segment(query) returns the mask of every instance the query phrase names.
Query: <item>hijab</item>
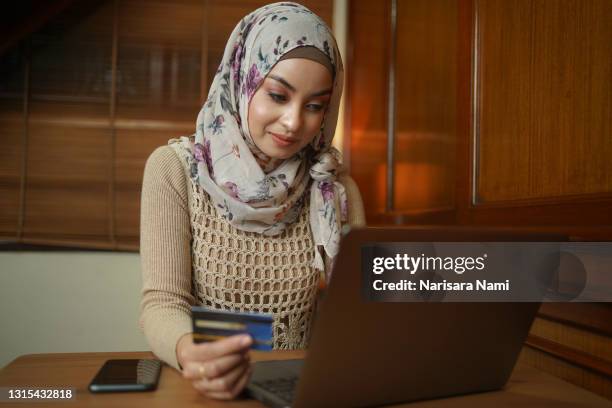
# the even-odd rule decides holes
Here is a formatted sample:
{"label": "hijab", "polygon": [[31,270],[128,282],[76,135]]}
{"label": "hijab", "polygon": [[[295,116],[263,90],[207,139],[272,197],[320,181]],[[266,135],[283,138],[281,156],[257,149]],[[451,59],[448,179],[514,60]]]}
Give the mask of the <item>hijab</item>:
{"label": "hijab", "polygon": [[[305,204],[306,194],[310,194],[310,209],[309,220],[315,247],[314,267],[328,280],[333,261],[338,252],[342,225],[347,219],[347,200],[344,186],[336,180],[341,163],[340,153],[330,145],[335,131],[343,82],[343,66],[335,40],[328,26],[310,10],[296,3],[282,2],[264,6],[244,17],[233,30],[226,45],[221,63],[215,75],[206,101],[197,118],[195,138],[181,137],[181,142],[191,150],[193,157],[192,176],[209,195],[219,214],[237,229],[272,236],[282,233],[286,227],[297,220]],[[278,162],[268,157],[255,145],[249,131],[247,117],[250,99],[278,60],[289,58],[308,58],[322,63],[332,71],[333,84],[332,93],[319,131],[310,144],[290,158]]]}

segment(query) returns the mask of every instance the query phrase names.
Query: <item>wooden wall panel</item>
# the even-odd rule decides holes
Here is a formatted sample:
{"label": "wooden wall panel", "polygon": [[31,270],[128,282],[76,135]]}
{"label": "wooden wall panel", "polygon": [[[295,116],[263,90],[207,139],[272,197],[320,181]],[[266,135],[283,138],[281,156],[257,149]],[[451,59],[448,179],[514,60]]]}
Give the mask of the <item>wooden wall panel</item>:
{"label": "wooden wall panel", "polygon": [[[428,224],[432,221],[463,225],[509,227],[521,230],[562,233],[574,240],[612,240],[611,149],[611,55],[609,45],[612,2],[596,0],[558,2],[553,0],[483,1],[461,0],[457,2],[398,2],[398,142],[394,150],[400,161],[396,168],[396,191],[406,191],[396,197],[397,212],[385,213],[387,70],[389,19],[389,2],[378,4],[355,1],[350,3],[351,46],[348,81],[351,171],[363,194],[369,224]],[[543,370],[610,398],[609,368],[612,309],[604,304],[544,304],[532,332],[523,358]],[[450,204],[446,217],[420,215],[434,203]],[[433,162],[438,151],[442,171],[437,179],[426,165]],[[478,90],[474,93],[473,68],[477,68]],[[416,179],[416,186],[403,187]],[[453,34],[453,12],[456,17]]]}
{"label": "wooden wall panel", "polygon": [[[459,3],[458,58],[458,133],[457,223],[464,225],[510,226],[523,230],[558,232],[576,240],[610,240],[612,236],[612,200],[607,183],[610,166],[601,159],[610,156],[609,143],[603,140],[610,135],[610,82],[601,76],[610,70],[610,52],[602,36],[610,22],[609,3],[596,0],[568,2],[524,0],[513,2],[467,0]],[[595,392],[610,397],[609,371],[611,366],[608,352],[612,311],[606,304],[544,304],[528,339],[523,359],[536,367]],[[474,94],[473,67],[478,86]]]}
{"label": "wooden wall panel", "polygon": [[177,2],[169,0],[163,1],[123,0],[119,2],[118,17],[117,108],[117,119],[130,119],[164,121],[194,121],[200,108],[202,33],[204,14],[203,1],[195,0]]}
{"label": "wooden wall panel", "polygon": [[193,131],[190,126],[185,128],[151,129],[137,129],[121,128],[117,130],[115,150],[115,223],[116,239],[119,246],[125,249],[137,249],[139,243],[140,221],[140,199],[143,173],[146,160],[151,153],[159,146],[166,145],[169,139],[188,134]]}
{"label": "wooden wall panel", "polygon": [[0,240],[15,240],[18,236],[20,217],[20,201],[22,176],[25,123],[25,118],[23,113],[26,64],[26,51],[23,46],[4,52],[0,66]]}
{"label": "wooden wall panel", "polygon": [[18,232],[19,216],[21,208],[20,205],[22,164],[23,154],[23,139],[24,121],[18,117],[12,119],[4,117],[0,120],[0,209],[0,239],[16,239]]}
{"label": "wooden wall panel", "polygon": [[[525,6],[527,0],[517,2],[521,14],[517,17],[517,11],[500,12],[506,3],[492,2],[479,9],[477,1],[463,0],[459,3],[457,107],[458,130],[456,195],[457,223],[464,225],[513,226],[518,228],[563,233],[576,240],[605,239],[612,237],[612,222],[609,215],[612,208],[612,195],[608,193],[589,193],[558,196],[525,197],[531,181],[518,183],[505,176],[547,182],[549,192],[558,187],[562,176],[552,177],[548,171],[540,168],[548,163],[540,157],[532,155],[535,150],[525,150],[525,143],[517,143],[513,140],[527,134],[534,140],[543,140],[543,124],[552,122],[547,118],[529,121],[529,105],[534,110],[533,95],[542,94],[541,84],[532,84],[535,90],[532,94],[526,83],[516,80],[517,74],[532,75],[524,64],[536,64],[532,60],[526,61],[509,38],[520,43],[530,42],[524,39],[531,35],[523,30],[513,30],[510,26],[532,20],[538,8]],[[509,93],[520,96],[521,103],[493,101],[489,100],[485,103],[486,92],[474,92],[473,71],[475,67],[473,63],[480,51],[473,45],[488,42],[476,21],[491,19],[482,13],[490,9],[494,19],[503,19],[507,14],[503,36],[498,38],[500,44],[490,44],[489,59],[502,59],[512,66],[507,68],[508,75],[489,84],[489,93],[494,93],[502,99]],[[600,115],[591,122],[582,122],[584,128],[576,145],[588,145],[592,136],[597,146],[603,128],[609,128],[610,116]],[[591,65],[604,66],[609,65],[610,54],[601,53],[601,43],[589,42]],[[605,13],[593,15],[590,25],[597,32],[610,17]],[[487,65],[482,62],[476,65],[480,88],[486,88]],[[588,162],[592,157],[595,162],[605,155],[600,147],[578,155]],[[561,154],[559,148],[560,140],[548,133],[546,137],[554,139],[546,145],[551,151],[545,155]],[[492,126],[498,123],[512,134],[486,132],[481,125],[485,122]],[[480,190],[483,182],[489,183],[488,191],[496,191],[497,200],[484,200]],[[548,70],[542,76],[558,77],[559,71],[556,67],[539,63]],[[600,0],[582,2],[583,7],[603,7]],[[482,144],[488,142],[495,142],[496,149],[483,150]],[[566,65],[566,76],[572,79],[575,75],[571,65]],[[540,5],[544,3],[562,6],[564,2],[534,2]],[[552,21],[568,10],[548,16]],[[515,109],[514,116],[508,121],[509,109]],[[609,86],[609,82],[598,79],[603,87]],[[583,187],[592,186],[585,177]],[[562,159],[551,158],[552,165]],[[561,101],[548,101],[548,106]],[[567,2],[571,9],[576,2]],[[481,107],[480,111],[474,111],[473,106]],[[491,27],[492,34],[499,33]],[[489,105],[497,106],[495,112]],[[601,111],[601,105],[593,109]],[[480,133],[480,139],[473,137]],[[480,42],[474,41],[478,35]],[[549,83],[549,89],[555,88]]]}
{"label": "wooden wall panel", "polygon": [[454,222],[455,181],[456,173],[455,165],[457,134],[456,107],[457,5],[455,1],[421,1],[399,2],[397,7],[396,60],[396,124],[393,211],[386,211],[387,177],[387,144],[388,70],[390,54],[390,2],[352,1],[349,10],[350,62],[347,69],[348,130],[350,134],[350,170],[362,193],[369,225],[409,222],[443,223]]}
{"label": "wooden wall panel", "polygon": [[398,3],[397,14],[397,57],[396,70],[397,116],[396,155],[394,209],[398,212],[417,212],[454,209],[456,122],[456,64],[457,2],[453,0],[435,1],[418,0]]}
{"label": "wooden wall panel", "polygon": [[24,106],[25,70],[26,50],[22,47],[17,47],[3,54],[0,66],[0,240],[15,240],[18,236],[20,217],[20,202],[22,174],[24,141],[25,119],[23,112]]}
{"label": "wooden wall panel", "polygon": [[109,200],[108,196],[110,167],[110,129],[31,124],[29,130],[26,194],[25,199],[25,214],[24,237],[28,239],[76,239],[82,237],[99,240],[107,240],[109,232]]}
{"label": "wooden wall panel", "polygon": [[201,31],[203,4],[202,0],[182,0],[178,1],[166,0],[151,1],[147,0],[120,0],[119,5],[119,17],[120,41],[129,44],[137,44],[145,46],[158,47],[197,49],[201,46]]}
{"label": "wooden wall panel", "polygon": [[112,3],[98,4],[92,2],[88,4],[80,3],[62,13],[52,20],[43,29],[31,35],[31,72],[30,76],[31,84],[30,90],[32,102],[39,102],[43,111],[47,106],[54,110],[54,104],[80,105],[103,106],[107,115],[110,92],[110,86],[113,16]]}
{"label": "wooden wall panel", "polygon": [[347,123],[350,130],[350,145],[349,149],[351,170],[351,175],[355,180],[360,189],[369,223],[376,223],[376,217],[383,213],[385,209],[386,181],[386,158],[387,140],[386,136],[387,94],[387,79],[388,39],[389,33],[388,24],[389,2],[350,1],[349,16],[349,36],[350,42],[349,63],[345,64],[346,68]]}
{"label": "wooden wall panel", "polygon": [[[169,0],[101,0],[90,2],[77,2],[58,13],[14,50],[2,56],[0,87],[0,160],[0,187],[2,211],[0,218],[0,238],[19,240],[19,217],[25,215],[23,242],[47,243],[60,245],[135,250],[138,246],[140,190],[145,160],[155,147],[166,144],[168,139],[194,133],[196,119],[230,32],[242,17],[268,1]],[[304,3],[331,25],[333,8],[332,0],[309,0]],[[21,143],[27,144],[27,174],[21,170]],[[20,196],[25,196],[25,211],[20,211]],[[23,193],[21,187],[22,177],[26,181]]]}
{"label": "wooden wall panel", "polygon": [[512,200],[537,199],[612,192],[612,96],[612,55],[609,48],[612,35],[612,2],[595,0],[541,1],[522,0],[510,2],[500,1],[476,1],[478,36],[478,100],[477,135],[478,167],[477,201],[485,203]]}
{"label": "wooden wall panel", "polygon": [[113,2],[76,3],[47,23],[44,28],[31,36],[31,68],[29,78],[26,177],[24,197],[23,241],[37,243],[77,242],[84,246],[109,242],[111,214],[109,195],[111,183],[111,155],[110,98],[112,65],[111,61],[113,30]]}

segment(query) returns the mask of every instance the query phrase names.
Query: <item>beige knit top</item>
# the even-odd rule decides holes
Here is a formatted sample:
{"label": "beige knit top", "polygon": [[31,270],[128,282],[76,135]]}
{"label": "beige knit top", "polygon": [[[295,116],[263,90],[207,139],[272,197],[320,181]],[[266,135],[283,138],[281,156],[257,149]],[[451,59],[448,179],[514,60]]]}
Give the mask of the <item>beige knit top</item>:
{"label": "beige knit top", "polygon": [[[319,275],[311,266],[314,250],[309,223],[309,207],[305,205],[298,220],[280,235],[271,237],[236,229],[219,215],[207,194],[190,177],[188,154],[177,143],[154,150],[146,164],[142,189],[140,250],[143,281],[140,324],[152,350],[158,357],[177,369],[176,344],[181,336],[191,331],[190,305],[203,305],[219,309],[273,313],[273,317],[274,349],[306,348],[314,311]],[[344,172],[338,177],[346,189],[349,206],[349,224],[353,226],[365,225],[363,206],[356,183]]]}

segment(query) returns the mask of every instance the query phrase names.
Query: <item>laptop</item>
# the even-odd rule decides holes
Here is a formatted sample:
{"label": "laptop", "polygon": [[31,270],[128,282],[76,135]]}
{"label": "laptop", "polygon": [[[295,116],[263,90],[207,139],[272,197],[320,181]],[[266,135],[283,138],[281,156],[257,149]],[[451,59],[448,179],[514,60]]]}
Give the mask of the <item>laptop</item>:
{"label": "laptop", "polygon": [[361,245],[384,242],[489,242],[536,241],[551,242],[564,241],[565,237],[550,234],[520,233],[512,230],[437,227],[431,228],[363,228],[350,230],[343,240],[328,289],[315,321],[306,359],[256,362],[248,388],[249,395],[270,407],[355,407],[376,406],[501,389],[509,378],[538,309],[541,303],[461,303],[367,302],[362,299],[361,280]]}

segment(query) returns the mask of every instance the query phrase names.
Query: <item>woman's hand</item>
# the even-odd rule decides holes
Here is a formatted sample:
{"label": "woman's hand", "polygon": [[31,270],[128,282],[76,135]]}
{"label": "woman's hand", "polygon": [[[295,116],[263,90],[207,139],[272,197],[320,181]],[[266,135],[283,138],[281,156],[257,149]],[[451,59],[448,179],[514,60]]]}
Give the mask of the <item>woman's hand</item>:
{"label": "woman's hand", "polygon": [[246,386],[251,374],[249,351],[252,341],[250,335],[236,335],[212,342],[194,344],[192,340],[191,333],[182,336],[177,343],[177,355],[178,361],[182,368],[183,377],[192,381],[194,387],[201,393],[211,398],[227,400],[235,398]]}

